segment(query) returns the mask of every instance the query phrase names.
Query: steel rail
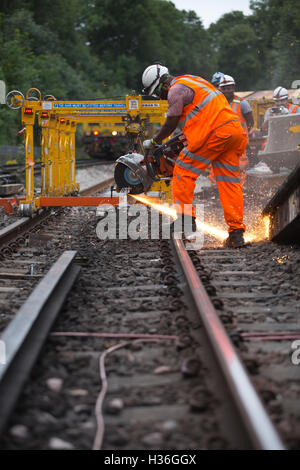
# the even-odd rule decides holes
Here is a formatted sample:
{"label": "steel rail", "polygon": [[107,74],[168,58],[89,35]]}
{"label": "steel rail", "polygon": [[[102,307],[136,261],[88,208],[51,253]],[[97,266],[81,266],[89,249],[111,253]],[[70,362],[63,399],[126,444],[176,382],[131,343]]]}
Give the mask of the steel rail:
{"label": "steel rail", "polygon": [[76,168],[82,168],[82,169],[95,166],[114,165],[114,161],[112,160],[99,160],[95,159],[93,160],[78,160],[76,163]]}
{"label": "steel rail", "polygon": [[0,339],[2,345],[4,345],[5,361],[0,362],[0,433],[2,432],[15,405],[25,383],[51,328],[64,302],[80,271],[80,267],[72,264],[77,252],[73,251],[65,251],[52,266],[46,275],[32,292],[17,314],[4,331]]}
{"label": "steel rail", "polygon": [[0,230],[0,248],[19,237],[20,237],[40,223],[50,215],[50,212],[44,211],[38,214],[34,214],[33,217],[23,217],[19,220],[15,222]]}
{"label": "steel rail", "polygon": [[173,242],[180,265],[185,276],[186,281],[191,293],[196,307],[215,355],[232,396],[244,428],[249,436],[253,448],[267,450],[283,450],[285,448],[266,411],[251,382],[224,328],[219,319],[212,303],[210,300],[193,264],[185,248],[183,240],[173,238]]}
{"label": "steel rail", "polygon": [[[33,228],[40,223],[45,219],[50,216],[51,212],[48,210],[43,209],[43,211],[37,214],[34,214],[33,217],[24,217],[17,221],[0,230],[0,248],[26,233],[29,230]],[[111,186],[114,181],[114,178],[109,178],[109,179],[85,189],[78,193],[83,196],[87,196],[103,190],[108,187]]]}
{"label": "steel rail", "polygon": [[[2,432],[13,409],[50,329],[62,306],[68,293],[80,272],[80,266],[71,266],[77,251],[65,251],[34,290],[19,311],[16,316],[4,331],[0,339],[1,354],[4,344],[5,364],[0,356],[0,433]],[[44,211],[35,215],[31,218],[26,216],[0,231],[0,247],[19,237],[38,224],[50,215],[50,211]],[[89,190],[89,194],[102,190],[113,182],[113,177],[82,192]]]}
{"label": "steel rail", "polygon": [[96,184],[90,187],[83,190],[81,190],[79,194],[82,196],[88,196],[100,191],[101,191],[112,185],[114,181],[114,179],[113,177],[101,182]]}
{"label": "steel rail", "polygon": [[29,217],[23,217],[15,222],[0,230],[0,239],[1,241],[12,232],[13,232],[19,228],[20,227],[24,226],[24,225],[27,221],[28,223]]}
{"label": "steel rail", "polygon": [[[81,169],[88,168],[94,166],[96,166],[113,165],[114,161],[110,160],[103,160],[105,161],[94,159],[96,160],[83,159],[81,160],[76,160],[76,168]],[[25,171],[24,165],[18,164],[4,164],[0,166],[0,171],[15,172],[21,172]],[[43,162],[36,162],[35,165],[35,170],[38,173],[42,172],[41,171],[41,163]]]}

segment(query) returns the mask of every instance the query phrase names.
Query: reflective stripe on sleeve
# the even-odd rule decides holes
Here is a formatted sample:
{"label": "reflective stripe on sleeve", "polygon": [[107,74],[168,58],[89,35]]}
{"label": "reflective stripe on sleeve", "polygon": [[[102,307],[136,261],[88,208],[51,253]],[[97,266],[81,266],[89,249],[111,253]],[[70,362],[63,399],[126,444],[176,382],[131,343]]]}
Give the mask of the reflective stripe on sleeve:
{"label": "reflective stripe on sleeve", "polygon": [[[213,91],[211,91],[205,87],[202,87],[209,91],[209,95],[205,98],[197,105],[195,107],[191,112],[187,114],[186,118],[183,122],[183,124],[184,124],[198,114],[209,102],[217,96],[221,94],[221,92],[217,90],[212,92]],[[202,86],[201,84],[198,85]]]}

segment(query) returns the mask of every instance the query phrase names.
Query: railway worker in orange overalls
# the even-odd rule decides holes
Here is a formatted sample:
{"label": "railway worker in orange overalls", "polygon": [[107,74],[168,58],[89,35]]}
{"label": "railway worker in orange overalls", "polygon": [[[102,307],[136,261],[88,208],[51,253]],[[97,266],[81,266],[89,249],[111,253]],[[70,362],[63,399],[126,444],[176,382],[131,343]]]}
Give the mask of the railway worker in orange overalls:
{"label": "railway worker in orange overalls", "polygon": [[210,83],[199,76],[185,75],[174,77],[170,75],[168,69],[160,64],[154,64],[145,69],[142,78],[144,88],[143,92],[148,95],[158,96],[162,99],[168,99],[169,108],[167,118],[164,124],[151,140],[144,141],[144,148],[149,148],[154,145],[160,143],[174,131],[180,121],[183,132],[187,140],[187,145],[180,153],[176,161],[173,174],[173,197],[178,210],[178,214],[183,214],[185,218],[191,218],[195,227],[195,210],[192,204],[196,180],[212,162],[226,223],[228,227],[229,235],[225,242],[226,247],[241,247],[244,243],[243,233],[246,229],[243,220],[243,195],[239,177],[239,158],[244,152],[247,144],[247,140],[239,119],[235,112],[231,108],[225,96]]}
{"label": "railway worker in orange overalls", "polygon": [[[276,113],[276,108],[284,107],[287,111],[287,114],[300,114],[300,108],[298,105],[294,104],[288,102],[289,97],[288,92],[288,90],[280,86],[274,90],[273,95],[273,99],[276,105],[272,108],[270,108],[266,111],[264,119],[264,124],[268,121],[269,117],[277,115],[281,113]],[[274,108],[275,112],[271,112]]]}
{"label": "railway worker in orange overalls", "polygon": [[[223,75],[220,79],[218,84],[218,88],[225,96],[233,111],[238,115],[245,134],[247,139],[247,144],[249,139],[248,134],[253,126],[254,124],[254,120],[252,110],[250,104],[245,100],[240,100],[238,96],[235,95],[235,86],[236,86],[234,78],[228,75]],[[239,163],[241,172],[240,177],[241,185],[243,186],[246,180],[246,168],[249,162],[245,151],[243,155],[241,155]],[[210,180],[215,184],[215,177],[214,179],[213,169],[211,169],[209,176]]]}
{"label": "railway worker in orange overalls", "polygon": [[[262,127],[262,131],[268,133],[268,121],[270,117],[275,116],[287,114],[300,114],[300,106],[288,102],[289,95],[287,89],[280,86],[274,90],[273,95],[273,99],[275,103],[275,106],[268,108],[266,112],[264,117],[264,121]],[[266,136],[261,150],[265,150],[267,143],[267,136]]]}

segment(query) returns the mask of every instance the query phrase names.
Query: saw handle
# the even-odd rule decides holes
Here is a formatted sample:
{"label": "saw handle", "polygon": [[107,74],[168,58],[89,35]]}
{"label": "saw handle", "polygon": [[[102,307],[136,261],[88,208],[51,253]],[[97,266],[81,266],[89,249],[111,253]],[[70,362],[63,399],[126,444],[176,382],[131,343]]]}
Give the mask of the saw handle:
{"label": "saw handle", "polygon": [[[160,159],[162,155],[164,150],[169,147],[171,143],[177,142],[183,134],[184,133],[180,133],[178,134],[167,141],[160,145],[156,145],[154,151],[153,150],[153,155],[155,162],[155,164],[159,167],[160,163]],[[150,149],[147,149],[145,153],[144,158],[148,174],[155,181],[159,181],[162,179],[158,177],[157,177],[154,170],[152,165],[149,160],[149,155]]]}
{"label": "saw handle", "polygon": [[179,138],[184,135],[182,132],[181,132],[165,142],[163,144],[155,146],[155,149],[153,153],[155,154],[156,152],[164,150],[164,148],[168,147],[171,144],[177,141],[177,140],[181,140]]}
{"label": "saw handle", "polygon": [[153,169],[153,168],[148,159],[150,149],[147,149],[145,153],[144,159],[146,164],[147,171],[150,177],[155,181],[159,181],[160,179],[161,178],[157,178]]}

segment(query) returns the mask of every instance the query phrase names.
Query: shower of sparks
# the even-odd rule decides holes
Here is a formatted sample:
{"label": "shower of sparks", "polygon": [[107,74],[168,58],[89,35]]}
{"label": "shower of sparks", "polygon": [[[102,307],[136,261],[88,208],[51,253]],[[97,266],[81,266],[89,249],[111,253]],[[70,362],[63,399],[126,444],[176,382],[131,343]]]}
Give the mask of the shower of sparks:
{"label": "shower of sparks", "polygon": [[259,217],[255,220],[253,226],[255,227],[250,231],[248,232],[246,231],[244,238],[246,242],[256,242],[269,239],[270,220],[269,216],[264,216],[266,217]]}
{"label": "shower of sparks", "polygon": [[[177,218],[177,213],[175,208],[173,208],[166,204],[157,202],[157,199],[153,200],[154,198],[138,195],[130,195],[138,201],[144,204],[148,205],[152,207],[163,214],[168,216],[174,220]],[[246,232],[244,238],[246,242],[260,241],[261,240],[268,239],[269,231],[269,217],[265,217],[258,221],[255,230],[250,232]],[[196,218],[196,222],[197,230],[201,231],[212,236],[217,240],[224,241],[228,236],[228,232],[211,224],[205,223]]]}
{"label": "shower of sparks", "polygon": [[288,256],[286,255],[281,256],[283,257],[279,257],[273,258],[273,261],[275,261],[279,264],[282,264],[288,260]]}
{"label": "shower of sparks", "polygon": [[[152,207],[162,213],[169,216],[173,219],[177,219],[177,213],[175,209],[170,207],[167,205],[154,202],[148,197],[144,196],[140,196],[134,195],[133,197],[139,201]],[[223,240],[227,238],[228,234],[226,231],[217,228],[208,224],[204,223],[197,218],[196,219],[196,223],[197,229],[211,235],[216,239]]]}

